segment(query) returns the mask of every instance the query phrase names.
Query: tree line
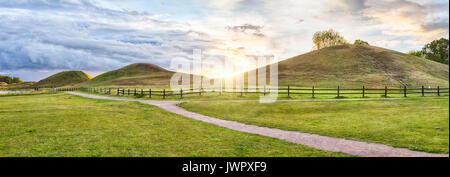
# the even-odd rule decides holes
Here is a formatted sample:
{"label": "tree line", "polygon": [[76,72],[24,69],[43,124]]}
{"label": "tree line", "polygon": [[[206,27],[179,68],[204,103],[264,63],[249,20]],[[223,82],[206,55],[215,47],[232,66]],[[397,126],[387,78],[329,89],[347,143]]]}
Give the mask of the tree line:
{"label": "tree line", "polygon": [[416,56],[421,57],[438,62],[443,63],[448,65],[449,63],[449,39],[441,38],[442,39],[435,40],[425,45],[422,49],[417,51],[413,50],[408,52],[408,54]]}
{"label": "tree line", "polygon": [[23,82],[19,77],[15,77],[5,76],[0,75],[0,82],[3,82],[9,84],[15,83],[19,83]]}

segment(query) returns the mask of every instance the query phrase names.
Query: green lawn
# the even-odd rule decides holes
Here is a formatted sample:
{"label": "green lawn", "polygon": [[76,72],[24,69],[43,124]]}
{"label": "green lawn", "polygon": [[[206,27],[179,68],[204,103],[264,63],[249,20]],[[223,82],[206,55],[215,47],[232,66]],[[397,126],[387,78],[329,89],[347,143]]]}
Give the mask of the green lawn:
{"label": "green lawn", "polygon": [[357,140],[387,144],[397,147],[405,147],[414,150],[441,153],[449,153],[449,102],[448,98],[407,98],[409,99],[391,100],[361,101],[325,101],[303,102],[279,102],[267,104],[262,104],[256,101],[245,102],[231,101],[195,101],[183,103],[181,106],[188,110],[219,118],[257,125],[318,134],[335,137],[339,137]]}
{"label": "green lawn", "polygon": [[324,151],[268,137],[238,132],[176,115],[162,110],[154,106],[134,102],[112,101],[89,99],[61,93],[59,94],[47,94],[28,96],[12,96],[0,97],[0,156],[351,156],[347,154]]}

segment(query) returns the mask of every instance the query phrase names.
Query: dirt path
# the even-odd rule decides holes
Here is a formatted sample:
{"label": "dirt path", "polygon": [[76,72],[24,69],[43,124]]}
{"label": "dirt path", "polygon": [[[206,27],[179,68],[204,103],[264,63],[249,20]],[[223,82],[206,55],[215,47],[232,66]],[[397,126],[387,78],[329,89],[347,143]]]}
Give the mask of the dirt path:
{"label": "dirt path", "polygon": [[234,130],[244,132],[256,134],[284,140],[320,149],[337,152],[342,152],[357,155],[371,157],[449,157],[449,154],[437,154],[414,151],[404,148],[396,148],[382,144],[370,143],[324,136],[313,134],[282,130],[278,129],[245,124],[233,121],[219,119],[188,111],[182,108],[177,106],[182,101],[157,101],[143,100],[119,98],[107,97],[96,95],[87,94],[75,92],[66,92],[71,94],[89,98],[128,101],[134,101],[157,106],[170,112],[194,119],[209,123]]}

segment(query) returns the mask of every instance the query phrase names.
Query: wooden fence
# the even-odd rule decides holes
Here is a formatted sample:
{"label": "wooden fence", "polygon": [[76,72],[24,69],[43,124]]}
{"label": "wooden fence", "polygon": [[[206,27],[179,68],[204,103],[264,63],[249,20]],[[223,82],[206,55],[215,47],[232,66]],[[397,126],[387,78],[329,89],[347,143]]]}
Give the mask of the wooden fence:
{"label": "wooden fence", "polygon": [[338,87],[336,88],[315,88],[314,86],[310,88],[295,88],[288,86],[283,88],[279,87],[277,88],[267,88],[265,87],[260,89],[254,88],[226,89],[203,88],[199,89],[181,89],[176,91],[163,89],[162,90],[142,89],[132,88],[134,89],[118,88],[59,88],[55,91],[70,91],[83,90],[94,93],[100,93],[119,96],[131,96],[129,95],[151,98],[155,96],[161,97],[164,99],[168,97],[178,96],[179,98],[183,98],[183,96],[194,95],[202,96],[202,94],[214,92],[219,94],[226,93],[233,93],[243,95],[249,93],[266,95],[275,90],[279,94],[283,94],[289,97],[292,95],[311,95],[313,98],[316,95],[335,95],[339,97],[350,94],[363,96],[377,94],[386,97],[389,95],[402,95],[405,97],[412,94],[421,94],[421,96],[425,96],[427,94],[432,94],[438,96],[445,93],[449,93],[449,88],[440,88],[439,86],[435,88],[427,88],[423,86],[419,88],[409,88],[405,87],[401,88],[390,88],[386,87],[382,88],[367,88],[364,86],[360,88],[353,88],[351,89]]}

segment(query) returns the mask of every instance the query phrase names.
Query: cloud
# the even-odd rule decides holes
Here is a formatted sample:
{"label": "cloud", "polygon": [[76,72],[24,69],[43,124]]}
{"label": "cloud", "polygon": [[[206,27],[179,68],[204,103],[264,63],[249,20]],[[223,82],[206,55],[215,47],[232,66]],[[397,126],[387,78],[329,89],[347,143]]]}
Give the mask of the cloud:
{"label": "cloud", "polygon": [[93,71],[105,71],[136,62],[146,62],[153,63],[163,66],[167,66],[170,59],[176,57],[185,57],[190,56],[193,48],[207,48],[211,45],[207,35],[191,31],[185,24],[155,19],[151,14],[128,11],[118,11],[97,7],[87,1],[0,1],[0,60],[0,71],[28,70],[32,71],[47,70],[67,70],[71,69]]}
{"label": "cloud", "polygon": [[265,35],[261,33],[263,26],[259,26],[250,24],[243,24],[245,25],[235,26],[227,26],[226,28],[227,30],[237,32],[249,34],[260,37],[264,37]]}
{"label": "cloud", "polygon": [[418,40],[424,42],[432,40],[437,38],[448,32],[448,16],[441,16],[442,19],[436,20],[434,16],[436,11],[448,11],[448,5],[446,10],[435,4],[425,4],[423,5],[416,3],[403,0],[397,0],[395,1],[371,1],[369,4],[370,7],[363,11],[363,15],[369,17],[378,22],[378,26],[384,33],[389,35],[404,36],[408,35],[419,36]]}

